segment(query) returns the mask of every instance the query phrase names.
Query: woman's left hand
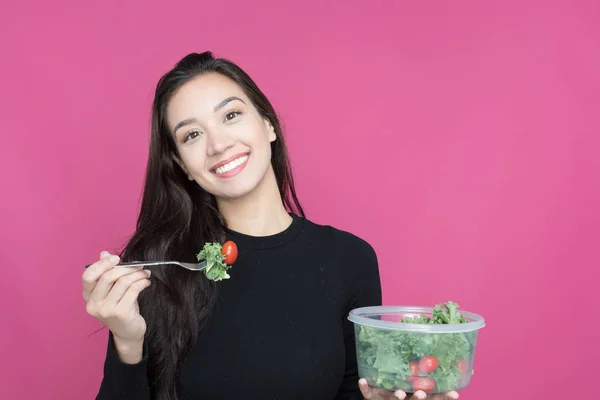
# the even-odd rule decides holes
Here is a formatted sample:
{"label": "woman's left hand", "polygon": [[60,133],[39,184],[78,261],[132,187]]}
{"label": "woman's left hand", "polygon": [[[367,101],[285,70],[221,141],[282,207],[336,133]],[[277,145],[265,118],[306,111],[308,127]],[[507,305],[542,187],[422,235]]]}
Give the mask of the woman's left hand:
{"label": "woman's left hand", "polygon": [[365,399],[376,400],[393,400],[397,399],[404,400],[426,399],[435,400],[455,400],[459,398],[458,392],[453,391],[443,394],[433,394],[429,396],[423,391],[419,390],[409,396],[404,392],[400,390],[396,391],[392,391],[383,389],[370,387],[365,379],[359,379],[359,387],[362,394]]}

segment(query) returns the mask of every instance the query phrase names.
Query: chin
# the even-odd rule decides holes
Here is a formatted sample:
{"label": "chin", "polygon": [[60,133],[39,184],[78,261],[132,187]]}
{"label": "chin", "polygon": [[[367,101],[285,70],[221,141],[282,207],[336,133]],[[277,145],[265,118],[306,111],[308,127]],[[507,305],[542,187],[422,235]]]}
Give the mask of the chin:
{"label": "chin", "polygon": [[256,188],[258,184],[243,184],[241,185],[235,185],[235,187],[232,187],[225,191],[217,190],[212,194],[217,198],[227,199],[231,200],[232,199],[244,197],[253,192]]}
{"label": "chin", "polygon": [[[259,189],[262,183],[266,178],[266,173],[262,174],[252,170],[242,171],[243,176],[234,177],[230,182],[211,182],[212,184],[211,190],[207,190],[218,199],[227,199],[229,200],[244,197]],[[244,172],[250,172],[245,174]]]}
{"label": "chin", "polygon": [[216,198],[219,199],[231,200],[239,198],[242,198],[251,193],[252,191],[245,190],[243,191],[235,191],[224,193],[220,193],[215,195]]}

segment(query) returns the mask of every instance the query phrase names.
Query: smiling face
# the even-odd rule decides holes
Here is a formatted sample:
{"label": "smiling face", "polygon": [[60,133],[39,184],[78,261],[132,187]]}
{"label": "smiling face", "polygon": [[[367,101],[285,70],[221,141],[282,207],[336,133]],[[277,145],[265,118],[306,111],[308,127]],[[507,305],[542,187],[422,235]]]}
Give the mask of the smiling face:
{"label": "smiling face", "polygon": [[206,73],[188,82],[177,91],[168,103],[166,116],[169,129],[175,141],[179,155],[177,161],[189,178],[194,180],[205,190],[218,198],[234,198],[243,196],[253,191],[262,181],[271,169],[271,142],[276,141],[276,135],[271,123],[260,115],[250,100],[236,83],[224,76],[216,73]]}

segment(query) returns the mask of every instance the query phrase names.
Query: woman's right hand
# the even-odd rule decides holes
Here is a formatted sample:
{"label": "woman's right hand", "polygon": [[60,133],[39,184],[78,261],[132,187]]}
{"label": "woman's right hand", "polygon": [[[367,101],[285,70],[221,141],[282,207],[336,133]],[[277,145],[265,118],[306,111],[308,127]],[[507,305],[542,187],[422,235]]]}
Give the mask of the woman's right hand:
{"label": "woman's right hand", "polygon": [[140,267],[114,268],[119,262],[119,257],[103,250],[98,261],[88,267],[82,276],[83,286],[83,296],[86,302],[86,311],[105,325],[112,332],[117,350],[124,362],[130,361],[133,363],[140,360],[146,326],[146,322],[139,312],[138,295],[150,285],[150,270],[144,270]]}

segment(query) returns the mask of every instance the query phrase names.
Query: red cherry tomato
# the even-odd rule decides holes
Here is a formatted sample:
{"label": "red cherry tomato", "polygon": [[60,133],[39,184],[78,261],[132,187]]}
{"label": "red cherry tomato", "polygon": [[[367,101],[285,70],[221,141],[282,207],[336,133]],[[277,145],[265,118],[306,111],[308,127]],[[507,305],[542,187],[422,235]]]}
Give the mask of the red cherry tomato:
{"label": "red cherry tomato", "polygon": [[428,392],[433,390],[436,384],[435,380],[431,378],[425,377],[419,377],[414,380],[412,384],[413,384],[413,388],[415,391],[420,390],[425,391],[423,392]]}
{"label": "red cherry tomato", "polygon": [[437,368],[439,364],[439,362],[437,358],[433,356],[424,356],[419,362],[419,367],[420,371],[428,374],[434,372]]}
{"label": "red cherry tomato", "polygon": [[468,370],[468,364],[466,360],[461,360],[456,363],[457,368],[460,370],[461,374],[461,376],[465,376],[467,374]]}
{"label": "red cherry tomato", "polygon": [[410,374],[411,372],[411,377],[414,377],[419,375],[419,363],[416,361],[411,361],[409,364]]}
{"label": "red cherry tomato", "polygon": [[221,252],[225,257],[225,258],[224,262],[229,265],[231,265],[236,261],[238,254],[238,250],[236,244],[232,241],[227,241],[222,247]]}

